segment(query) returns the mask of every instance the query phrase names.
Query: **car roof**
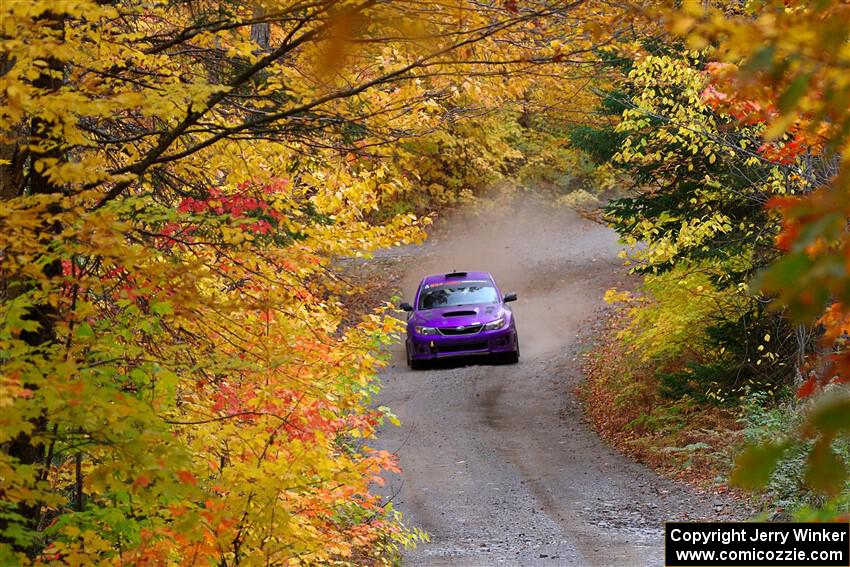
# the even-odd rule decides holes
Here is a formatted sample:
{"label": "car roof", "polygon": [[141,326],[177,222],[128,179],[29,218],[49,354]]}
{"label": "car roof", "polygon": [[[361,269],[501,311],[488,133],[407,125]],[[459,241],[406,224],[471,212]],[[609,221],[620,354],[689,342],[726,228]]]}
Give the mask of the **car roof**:
{"label": "car roof", "polygon": [[462,272],[455,271],[441,274],[434,274],[426,276],[422,281],[421,285],[430,285],[442,283],[446,283],[455,281],[486,280],[494,283],[494,279],[490,273],[478,271]]}

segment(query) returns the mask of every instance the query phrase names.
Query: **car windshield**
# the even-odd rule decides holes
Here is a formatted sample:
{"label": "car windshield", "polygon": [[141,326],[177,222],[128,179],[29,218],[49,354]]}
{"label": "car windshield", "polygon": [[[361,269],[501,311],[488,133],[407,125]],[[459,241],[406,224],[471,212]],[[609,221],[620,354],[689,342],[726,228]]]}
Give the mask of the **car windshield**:
{"label": "car windshield", "polygon": [[498,302],[498,294],[492,283],[485,281],[465,281],[440,284],[434,284],[426,285],[421,292],[419,302],[419,309],[429,309],[474,304]]}

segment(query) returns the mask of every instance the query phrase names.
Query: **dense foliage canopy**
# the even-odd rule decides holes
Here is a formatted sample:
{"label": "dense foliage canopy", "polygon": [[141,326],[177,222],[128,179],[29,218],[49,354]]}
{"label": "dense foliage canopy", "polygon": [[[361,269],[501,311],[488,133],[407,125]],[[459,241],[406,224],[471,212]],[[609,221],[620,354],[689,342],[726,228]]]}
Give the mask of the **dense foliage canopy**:
{"label": "dense foliage canopy", "polygon": [[[626,57],[622,79],[606,95],[604,108],[620,115],[616,125],[578,136],[575,141],[593,151],[605,139],[613,142],[612,158],[637,184],[635,196],[613,202],[607,211],[614,227],[637,248],[631,260],[645,278],[649,298],[632,299],[632,326],[624,334],[645,356],[659,361],[659,377],[669,395],[744,401],[759,389],[774,394],[791,385],[803,401],[783,431],[769,433],[776,437],[743,453],[732,480],[748,488],[766,484],[784,455],[805,455],[800,475],[806,487],[819,495],[837,496],[824,513],[847,509],[846,438],[850,405],[843,384],[850,381],[848,225],[850,188],[845,164],[850,148],[848,61],[850,57],[850,11],[845,3],[751,1],[651,6],[639,11],[647,23],[661,22],[669,33],[646,36],[641,53]],[[822,401],[811,403],[806,398],[827,389]]]}
{"label": "dense foliage canopy", "polygon": [[[412,215],[454,200],[494,177],[521,155],[507,144],[513,119],[507,101],[535,99],[525,88],[531,71],[552,82],[554,67],[582,70],[598,41],[582,2],[269,1],[192,0],[183,2],[65,0],[3,3],[0,7],[0,350],[3,368],[0,384],[0,563],[263,564],[390,561],[393,549],[419,537],[369,487],[397,465],[390,454],[369,447],[378,426],[393,415],[374,404],[377,371],[384,363],[383,347],[398,331],[398,322],[381,308],[351,325],[339,297],[348,292],[333,260],[421,239],[424,220]],[[592,11],[597,32],[606,11]]]}
{"label": "dense foliage canopy", "polygon": [[[0,3],[0,563],[281,564],[391,561],[396,548],[422,537],[370,488],[397,465],[390,454],[369,447],[379,425],[396,418],[374,403],[386,345],[400,329],[385,305],[352,323],[340,297],[349,292],[334,260],[422,239],[428,211],[459,201],[504,174],[561,187],[630,184],[632,192],[608,206],[608,219],[635,251],[628,261],[645,277],[646,297],[630,299],[634,325],[626,334],[645,359],[656,361],[666,395],[696,397],[710,404],[791,385],[804,397],[850,380],[850,178],[844,165],[850,149],[850,8],[838,1],[627,3],[553,0],[420,2],[412,0],[185,0],[38,0]],[[740,484],[757,485],[769,476],[771,467],[792,445],[807,448],[807,485],[830,496],[845,488],[845,466],[832,443],[850,429],[850,400],[841,396],[815,408],[807,425],[746,453],[736,474]]]}

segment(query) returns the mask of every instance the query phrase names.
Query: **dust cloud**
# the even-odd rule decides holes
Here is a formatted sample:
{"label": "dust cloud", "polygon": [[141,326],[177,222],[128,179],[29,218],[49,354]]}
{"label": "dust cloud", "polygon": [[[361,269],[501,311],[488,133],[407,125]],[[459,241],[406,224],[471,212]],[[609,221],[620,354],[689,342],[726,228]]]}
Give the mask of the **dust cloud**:
{"label": "dust cloud", "polygon": [[466,208],[441,220],[415,264],[407,267],[403,287],[404,299],[411,302],[418,284],[424,275],[454,271],[487,271],[493,274],[503,293],[517,292],[520,300],[510,305],[516,315],[523,359],[542,356],[564,345],[565,332],[575,334],[578,330],[581,315],[602,302],[596,277],[602,271],[610,273],[610,265],[622,263],[617,256],[620,247],[613,232],[578,216],[574,211],[555,205],[538,196],[518,193],[513,199],[497,197],[494,204],[476,209]]}

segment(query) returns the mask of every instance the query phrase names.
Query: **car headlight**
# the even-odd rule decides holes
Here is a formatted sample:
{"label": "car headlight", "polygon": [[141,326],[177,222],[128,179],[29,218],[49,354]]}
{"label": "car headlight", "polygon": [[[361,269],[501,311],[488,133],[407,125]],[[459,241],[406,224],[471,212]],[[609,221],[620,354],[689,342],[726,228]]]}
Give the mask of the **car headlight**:
{"label": "car headlight", "polygon": [[415,329],[416,333],[422,335],[437,335],[437,329],[433,327],[420,326],[416,326]]}
{"label": "car headlight", "polygon": [[484,330],[495,330],[504,327],[506,322],[504,318],[499,318],[484,325]]}

